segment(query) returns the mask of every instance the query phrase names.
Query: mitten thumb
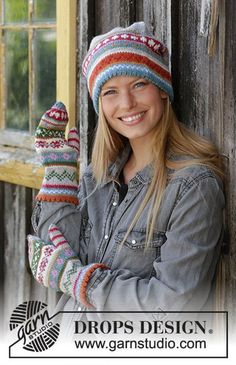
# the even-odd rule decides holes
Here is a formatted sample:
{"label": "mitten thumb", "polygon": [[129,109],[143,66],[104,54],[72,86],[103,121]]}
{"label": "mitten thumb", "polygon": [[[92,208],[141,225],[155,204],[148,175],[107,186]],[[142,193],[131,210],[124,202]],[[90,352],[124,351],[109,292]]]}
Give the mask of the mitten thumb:
{"label": "mitten thumb", "polygon": [[52,242],[55,247],[58,247],[64,244],[68,244],[67,240],[65,238],[56,225],[52,224],[51,224],[49,228],[49,236]]}
{"label": "mitten thumb", "polygon": [[35,269],[37,263],[38,262],[34,260],[34,263],[33,261],[34,255],[38,256],[41,250],[42,246],[46,245],[47,244],[38,237],[33,235],[29,235],[27,236],[28,246],[28,254],[29,262],[32,270],[35,270],[33,269],[32,269],[32,265],[33,265]]}
{"label": "mitten thumb", "polygon": [[80,141],[77,128],[75,127],[71,129],[68,134],[68,138],[67,142],[70,147],[74,149],[79,153],[80,151]]}

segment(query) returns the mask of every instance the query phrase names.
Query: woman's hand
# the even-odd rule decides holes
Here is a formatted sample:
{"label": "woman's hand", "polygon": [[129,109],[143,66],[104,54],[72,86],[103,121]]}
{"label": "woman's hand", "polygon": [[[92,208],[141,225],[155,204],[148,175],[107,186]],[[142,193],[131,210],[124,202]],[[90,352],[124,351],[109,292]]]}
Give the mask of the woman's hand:
{"label": "woman's hand", "polygon": [[86,292],[88,283],[93,272],[97,269],[106,269],[106,265],[93,263],[85,266],[82,265],[78,257],[72,249],[63,235],[55,225],[51,225],[49,229],[49,236],[51,241],[47,243],[42,240],[38,237],[30,235],[28,237],[28,251],[30,268],[35,279],[42,285],[61,291],[79,301],[87,307],[91,307],[91,305],[87,299]]}
{"label": "woman's hand", "polygon": [[42,165],[46,167],[45,171],[45,175],[42,186],[36,199],[46,201],[70,202],[71,203],[78,204],[77,192],[78,187],[77,180],[77,162],[79,157],[80,145],[78,133],[76,128],[71,129],[68,134],[68,140],[65,139],[65,131],[68,120],[68,115],[64,103],[58,102],[53,105],[51,109],[45,112],[41,119],[35,134],[35,148],[37,153],[39,154]]}

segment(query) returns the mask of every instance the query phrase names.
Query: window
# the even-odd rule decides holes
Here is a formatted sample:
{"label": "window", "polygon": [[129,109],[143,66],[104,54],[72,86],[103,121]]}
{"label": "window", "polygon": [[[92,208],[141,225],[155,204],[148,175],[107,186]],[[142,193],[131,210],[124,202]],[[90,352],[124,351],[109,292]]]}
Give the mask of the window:
{"label": "window", "polygon": [[36,124],[43,112],[56,98],[56,0],[10,0],[2,1],[1,14],[2,18],[1,25],[2,37],[1,35],[2,50],[3,50],[1,59],[2,77],[1,119],[4,127],[7,129],[19,130],[32,132],[35,130]]}
{"label": "window", "polygon": [[[0,161],[0,180],[7,181],[22,185],[36,188],[40,186],[41,181],[38,177],[44,173],[35,160],[35,154],[32,147],[33,143],[33,135],[39,120],[43,112],[52,105],[55,100],[61,100],[67,105],[71,125],[75,124],[76,86],[76,0],[0,0]],[[25,177],[20,177],[18,172],[23,169],[23,173]]]}

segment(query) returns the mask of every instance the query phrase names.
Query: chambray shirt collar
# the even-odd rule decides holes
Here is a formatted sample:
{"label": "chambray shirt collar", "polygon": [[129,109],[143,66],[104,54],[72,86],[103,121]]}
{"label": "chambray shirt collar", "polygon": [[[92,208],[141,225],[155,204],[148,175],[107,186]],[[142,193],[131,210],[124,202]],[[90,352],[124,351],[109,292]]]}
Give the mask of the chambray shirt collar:
{"label": "chambray shirt collar", "polygon": [[[109,171],[109,176],[107,180],[103,185],[107,185],[106,184],[111,182],[112,181],[119,183],[119,178],[120,174],[126,163],[127,162],[132,150],[130,145],[131,144],[127,143],[123,150],[117,158],[115,162],[111,164],[108,171]],[[137,186],[140,184],[146,185],[150,183],[153,175],[153,168],[152,163],[150,163],[141,170],[137,172],[136,176],[132,179],[130,181],[129,185],[132,186]],[[168,159],[175,160],[189,158],[189,156],[178,156],[170,152],[168,154]],[[167,169],[168,175],[170,175],[175,171],[168,168]]]}
{"label": "chambray shirt collar", "polygon": [[[115,181],[119,182],[119,177],[121,172],[125,165],[128,160],[129,157],[132,150],[130,145],[128,142],[127,144],[114,163],[110,165],[109,172],[109,177],[107,183],[111,181]],[[132,180],[131,178],[131,185],[135,180],[136,184],[135,184],[137,187],[137,183],[146,184],[147,184],[151,181],[152,175],[152,167],[150,163],[149,165],[145,166],[141,171],[140,170]]]}

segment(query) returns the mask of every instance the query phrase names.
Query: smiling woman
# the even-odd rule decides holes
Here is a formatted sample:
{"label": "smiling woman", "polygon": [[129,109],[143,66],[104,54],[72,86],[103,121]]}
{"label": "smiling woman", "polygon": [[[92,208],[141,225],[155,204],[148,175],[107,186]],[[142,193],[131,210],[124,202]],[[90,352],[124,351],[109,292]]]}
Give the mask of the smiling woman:
{"label": "smiling woman", "polygon": [[[46,168],[44,182],[37,198],[38,202],[34,215],[34,225],[37,236],[29,236],[29,255],[32,272],[37,281],[44,285],[62,291],[65,295],[61,299],[56,310],[86,310],[82,320],[99,320],[106,316],[96,311],[162,311],[166,317],[168,311],[191,311],[210,310],[214,277],[222,240],[224,199],[222,178],[223,174],[220,155],[213,144],[185,128],[176,118],[171,105],[173,94],[167,48],[150,33],[143,22],[124,28],[117,28],[93,39],[83,64],[83,72],[87,79],[88,87],[95,109],[99,116],[92,155],[92,161],[82,177],[78,194],[75,173],[79,146],[76,131],[71,131],[67,142],[63,136],[68,118],[65,107],[62,103],[56,103],[42,118],[36,133],[36,146]],[[62,323],[68,327],[68,316]],[[77,313],[76,320],[82,316]]]}
{"label": "smiling woman", "polygon": [[[139,143],[147,142],[151,137],[153,130],[163,114],[163,98],[167,98],[166,92],[161,91],[153,84],[145,79],[141,79],[136,77],[119,76],[113,78],[105,83],[101,93],[101,104],[104,115],[110,127],[130,140],[134,145],[134,140],[139,139]],[[138,128],[130,128],[135,126]]]}

